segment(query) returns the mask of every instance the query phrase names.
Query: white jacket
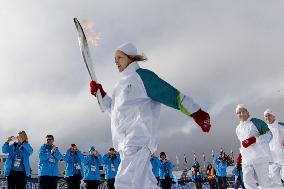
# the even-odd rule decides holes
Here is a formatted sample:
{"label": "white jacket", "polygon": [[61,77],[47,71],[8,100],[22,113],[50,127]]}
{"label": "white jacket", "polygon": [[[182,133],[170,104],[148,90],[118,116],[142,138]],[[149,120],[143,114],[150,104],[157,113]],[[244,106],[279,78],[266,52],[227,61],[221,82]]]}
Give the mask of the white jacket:
{"label": "white jacket", "polygon": [[274,121],[274,123],[272,124],[268,124],[268,126],[269,128],[272,133],[273,137],[269,144],[273,161],[274,163],[278,163],[284,165],[284,148],[283,144],[284,140],[284,126],[279,123],[278,121]]}
{"label": "white jacket", "polygon": [[157,75],[150,71],[145,69],[141,69],[137,63],[133,61],[121,74],[121,78],[120,80],[114,89],[112,98],[106,95],[103,99],[104,106],[105,106],[111,117],[111,124],[112,138],[114,146],[118,151],[122,150],[126,146],[147,146],[152,153],[156,151],[157,147],[158,123],[160,112],[161,103],[179,110],[188,115],[195,112],[199,109],[199,106],[194,103],[192,99],[182,94],[173,87],[158,77]]}
{"label": "white jacket", "polygon": [[[268,144],[272,137],[272,135],[267,126],[263,121],[257,119],[263,125],[257,126],[251,121],[241,121],[237,127],[236,129],[236,133],[239,140],[241,144],[240,152],[242,155],[242,163],[245,165],[260,163],[267,162],[271,162],[271,158],[269,146]],[[253,144],[246,148],[245,149],[242,145],[242,141],[254,136],[255,138],[256,136],[256,143]],[[262,129],[263,133],[259,133]]]}

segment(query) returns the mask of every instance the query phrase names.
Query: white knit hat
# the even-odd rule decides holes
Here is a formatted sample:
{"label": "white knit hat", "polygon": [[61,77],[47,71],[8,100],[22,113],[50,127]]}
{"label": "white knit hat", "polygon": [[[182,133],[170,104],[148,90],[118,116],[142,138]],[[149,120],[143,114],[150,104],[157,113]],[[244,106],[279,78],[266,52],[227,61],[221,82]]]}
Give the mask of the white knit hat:
{"label": "white knit hat", "polygon": [[117,48],[115,49],[118,50],[119,50],[128,55],[137,55],[137,50],[136,46],[131,43],[125,43],[121,45]]}
{"label": "white knit hat", "polygon": [[236,108],[236,114],[238,112],[240,108],[242,108],[247,109],[244,104],[238,104]]}
{"label": "white knit hat", "polygon": [[265,116],[268,114],[275,116],[275,115],[270,109],[266,109],[264,113],[264,117]]}

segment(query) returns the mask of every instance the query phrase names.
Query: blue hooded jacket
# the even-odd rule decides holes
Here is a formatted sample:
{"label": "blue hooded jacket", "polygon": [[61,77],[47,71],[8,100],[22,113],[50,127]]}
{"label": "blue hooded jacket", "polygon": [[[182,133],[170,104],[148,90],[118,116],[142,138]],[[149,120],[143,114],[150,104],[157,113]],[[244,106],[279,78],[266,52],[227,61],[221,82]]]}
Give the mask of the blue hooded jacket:
{"label": "blue hooded jacket", "polygon": [[174,166],[174,164],[173,163],[169,161],[167,162],[162,162],[161,160],[161,164],[159,172],[160,178],[161,179],[165,179],[166,176],[170,176],[168,177],[173,178],[172,170]]}
{"label": "blue hooded jacket", "polygon": [[239,173],[240,175],[241,181],[243,181],[243,174],[242,169],[238,170],[237,167],[233,167],[235,168],[232,170],[232,173],[235,177],[235,181],[237,181],[238,177]]}
{"label": "blue hooded jacket", "polygon": [[[65,173],[64,177],[66,178],[74,175],[75,174],[79,174],[79,171],[82,177],[83,177],[82,162],[84,161],[84,157],[82,153],[78,150],[77,153],[72,153],[70,149],[69,148],[63,158],[64,162],[65,160],[66,166]],[[76,168],[77,166],[77,170]]]}
{"label": "blue hooded jacket", "polygon": [[58,148],[52,155],[51,150],[51,146],[47,144],[43,144],[40,149],[39,152],[39,159],[38,172],[38,176],[58,176],[58,161],[60,161],[63,157]]}
{"label": "blue hooded jacket", "polygon": [[[9,144],[8,142],[5,142],[2,147],[2,151],[4,154],[8,154],[8,158],[6,162],[5,161],[5,166],[4,175],[7,177],[9,174],[12,167],[12,164],[15,157],[15,152],[18,147],[18,143],[16,142],[10,145]],[[30,156],[33,152],[33,150],[29,143],[25,142],[24,142],[20,148],[19,152],[23,159],[24,168],[25,170],[26,176],[30,176],[30,165],[29,158]]]}
{"label": "blue hooded jacket", "polygon": [[222,160],[219,160],[221,159],[215,157],[213,161],[214,165],[215,163],[217,167],[216,168],[216,175],[221,177],[225,177],[227,176],[227,172],[226,170],[228,166],[226,161]]}
{"label": "blue hooded jacket", "polygon": [[[106,179],[111,179],[115,178],[115,177],[117,173],[118,167],[120,163],[121,160],[120,157],[119,153],[115,154],[115,157],[111,158],[108,154],[105,154],[103,157],[103,164],[105,165]],[[112,163],[114,166],[114,170],[112,170]]]}
{"label": "blue hooded jacket", "polygon": [[83,166],[84,164],[84,175],[83,180],[100,180],[100,173],[99,166],[101,166],[102,162],[102,156],[100,155],[96,156],[92,155],[88,155],[84,157]]}
{"label": "blue hooded jacket", "polygon": [[152,167],[152,171],[155,177],[159,177],[159,171],[161,164],[161,163],[158,157],[154,156],[150,158],[150,160]]}

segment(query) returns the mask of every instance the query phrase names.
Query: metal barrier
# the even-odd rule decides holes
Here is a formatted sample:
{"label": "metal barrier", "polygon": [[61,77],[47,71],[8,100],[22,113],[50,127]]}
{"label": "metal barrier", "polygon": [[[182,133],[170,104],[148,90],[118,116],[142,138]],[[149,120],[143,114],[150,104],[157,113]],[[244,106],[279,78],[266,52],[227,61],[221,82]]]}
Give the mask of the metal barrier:
{"label": "metal barrier", "polygon": [[[26,189],[39,189],[39,183],[34,180],[28,180],[26,185]],[[5,180],[1,180],[0,183],[0,189],[6,189],[8,188],[7,183],[7,181]],[[104,181],[104,183],[100,184],[99,189],[107,189],[107,185]],[[63,185],[60,186],[60,184],[57,189],[67,189],[67,187]],[[81,186],[81,189],[85,189],[85,187],[83,183]]]}
{"label": "metal barrier", "polygon": [[[172,189],[195,189],[195,184],[192,182],[187,182],[189,183],[178,184],[174,184],[172,185]],[[32,180],[28,180],[26,187],[26,189],[37,189],[39,188],[39,184],[36,178]],[[0,183],[0,189],[7,189],[7,184],[6,180],[1,180]],[[67,189],[66,185],[64,182],[60,182],[62,183],[58,185],[58,189]],[[107,185],[106,182],[104,182],[99,185],[99,189],[107,189]],[[209,183],[207,182],[203,182],[202,184],[202,188],[205,189],[209,189]],[[228,181],[228,188],[231,187],[233,187],[234,182],[232,181]],[[81,186],[81,189],[85,189],[85,187],[83,183]]]}

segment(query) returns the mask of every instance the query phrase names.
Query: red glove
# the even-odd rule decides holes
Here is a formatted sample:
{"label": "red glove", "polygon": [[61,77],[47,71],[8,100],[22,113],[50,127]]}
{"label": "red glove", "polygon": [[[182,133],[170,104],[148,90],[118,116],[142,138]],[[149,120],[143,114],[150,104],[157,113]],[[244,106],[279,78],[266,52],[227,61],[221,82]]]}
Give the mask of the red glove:
{"label": "red glove", "polygon": [[209,132],[210,130],[211,125],[210,122],[210,117],[208,113],[203,111],[204,110],[199,109],[199,110],[191,114],[191,116],[194,120],[201,128],[203,132]]}
{"label": "red glove", "polygon": [[243,141],[242,140],[242,145],[245,149],[246,148],[255,143],[256,143],[256,139],[253,135],[253,137],[251,137]]}
{"label": "red glove", "polygon": [[101,84],[97,84],[95,81],[91,80],[90,84],[90,88],[91,94],[96,96],[96,94],[98,90],[99,89],[102,96],[103,98],[106,94],[106,93],[103,89]]}

